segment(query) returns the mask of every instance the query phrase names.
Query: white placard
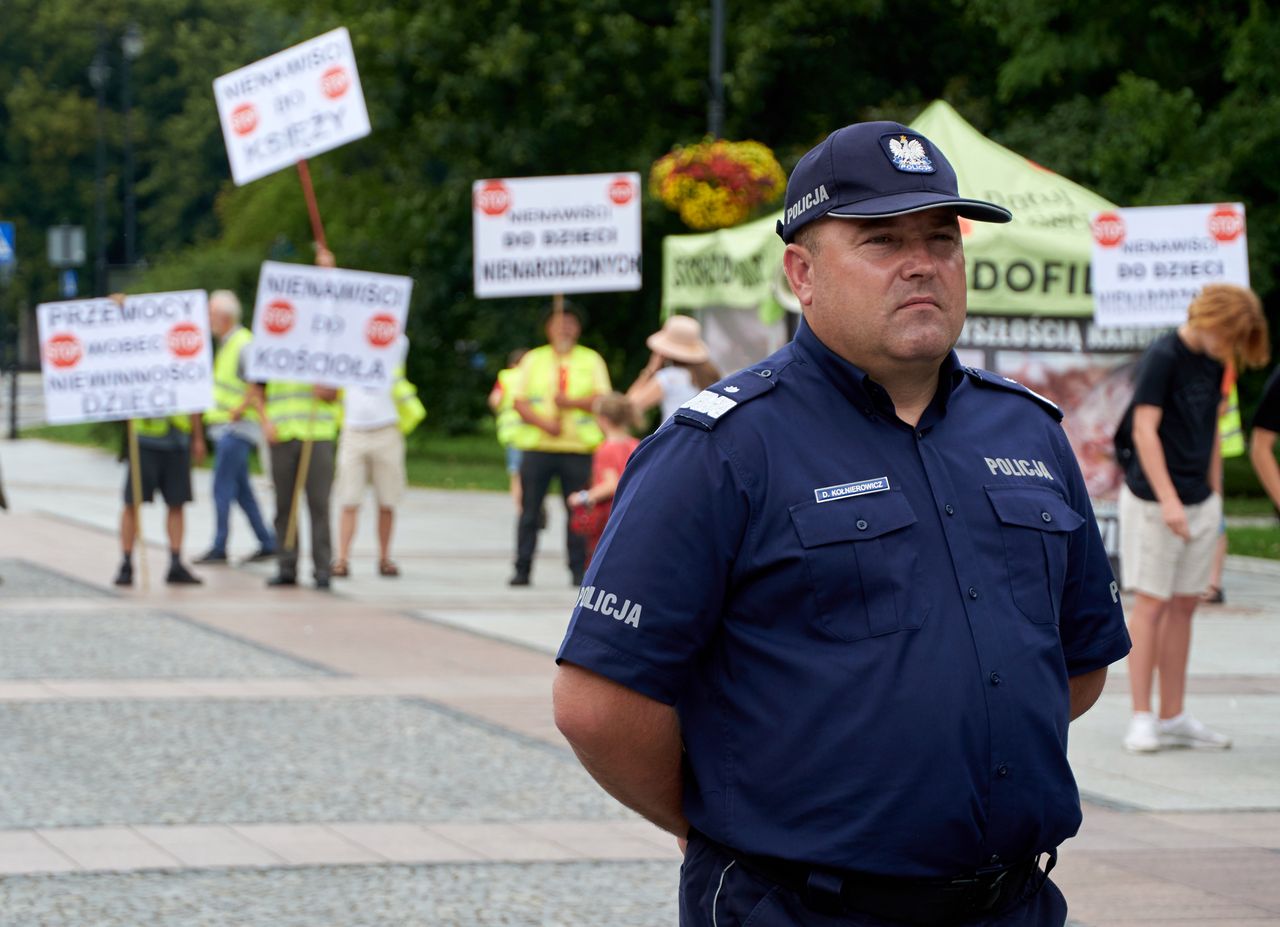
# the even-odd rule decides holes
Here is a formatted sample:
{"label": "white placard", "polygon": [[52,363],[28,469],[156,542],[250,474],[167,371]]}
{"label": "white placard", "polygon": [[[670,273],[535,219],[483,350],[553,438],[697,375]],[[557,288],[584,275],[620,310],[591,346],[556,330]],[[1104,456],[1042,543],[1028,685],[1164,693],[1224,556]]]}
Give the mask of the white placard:
{"label": "white placard", "polygon": [[1218,282],[1249,286],[1249,278],[1244,206],[1239,203],[1127,208],[1095,213],[1090,221],[1093,234],[1092,282],[1095,304],[1095,326],[1102,328],[1126,326],[1159,327],[1175,326],[1186,320],[1188,306],[1205,284]]}
{"label": "white placard", "polygon": [[117,420],[201,412],[212,406],[212,355],[206,292],[202,290],[129,295],[122,305],[104,298],[38,304],[37,315],[47,422],[54,424]]}
{"label": "white placard", "polygon": [[401,362],[403,346],[398,343],[404,331],[413,283],[409,277],[360,271],[273,262],[262,263],[253,321],[254,337],[246,352],[246,378],[255,382],[286,380],[342,387],[390,388],[397,363]]}
{"label": "white placard", "polygon": [[212,83],[234,182],[240,186],[308,158],[370,134],[370,125],[349,33],[344,26],[219,77]]}
{"label": "white placard", "polygon": [[622,173],[480,180],[473,184],[474,289],[476,297],[485,298],[636,290],[641,288],[641,235],[640,180],[638,173]]}

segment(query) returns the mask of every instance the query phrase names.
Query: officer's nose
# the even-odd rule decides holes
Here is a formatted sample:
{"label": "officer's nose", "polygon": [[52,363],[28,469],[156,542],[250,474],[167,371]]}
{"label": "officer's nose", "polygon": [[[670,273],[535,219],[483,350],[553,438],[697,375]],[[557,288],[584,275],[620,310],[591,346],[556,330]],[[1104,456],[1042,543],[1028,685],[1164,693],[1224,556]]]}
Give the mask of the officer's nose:
{"label": "officer's nose", "polygon": [[904,243],[903,257],[901,272],[905,278],[912,278],[931,277],[936,275],[938,257],[931,248],[932,240],[924,236],[911,238]]}

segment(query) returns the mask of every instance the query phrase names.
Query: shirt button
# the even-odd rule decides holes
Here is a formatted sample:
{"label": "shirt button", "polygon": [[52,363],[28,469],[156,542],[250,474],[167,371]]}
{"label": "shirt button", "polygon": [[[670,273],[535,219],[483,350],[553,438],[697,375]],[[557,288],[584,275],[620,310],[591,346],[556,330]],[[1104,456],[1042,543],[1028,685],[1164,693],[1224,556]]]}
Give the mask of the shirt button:
{"label": "shirt button", "polygon": [[992,854],[989,861],[991,864],[995,864],[999,863],[1000,859],[999,854]]}
{"label": "shirt button", "polygon": [[979,596],[977,590],[972,586],[968,588],[968,594],[970,598],[976,600]]}
{"label": "shirt button", "polygon": [[949,516],[953,516],[955,513],[954,507],[950,504],[946,504],[944,509],[945,513]]}
{"label": "shirt button", "polygon": [[772,369],[764,369],[759,372],[760,376],[764,378],[770,378],[772,375]]}
{"label": "shirt button", "polygon": [[868,522],[860,518],[856,523],[856,527],[861,531],[867,530],[868,526]]}
{"label": "shirt button", "polygon": [[997,686],[1001,684],[1002,680],[1001,676],[997,672],[992,672],[989,677],[992,684]]}
{"label": "shirt button", "polygon": [[925,432],[922,430],[916,432],[916,437],[919,439],[923,439],[925,436]]}
{"label": "shirt button", "polygon": [[1052,517],[1050,513],[1046,512],[1042,512],[1041,515],[1042,520],[1046,523],[1052,522]]}
{"label": "shirt button", "polygon": [[1009,774],[1009,769],[1007,765],[1001,764],[997,769],[997,773],[999,777],[1005,777]]}

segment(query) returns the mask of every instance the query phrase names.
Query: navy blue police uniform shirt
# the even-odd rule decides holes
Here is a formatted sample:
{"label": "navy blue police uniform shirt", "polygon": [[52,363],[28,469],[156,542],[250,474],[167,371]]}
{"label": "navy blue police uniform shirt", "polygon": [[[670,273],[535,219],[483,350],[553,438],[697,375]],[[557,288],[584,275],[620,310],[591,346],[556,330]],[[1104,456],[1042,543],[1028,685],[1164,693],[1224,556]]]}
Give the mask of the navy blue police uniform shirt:
{"label": "navy blue police uniform shirt", "polygon": [[1052,405],[998,375],[962,368],[953,352],[942,368],[939,392],[914,430],[896,418],[886,391],[828,349],[803,324],[794,341],[766,360],[705,390],[640,445],[623,474],[608,526],[592,562],[557,658],[593,671],[678,710],[685,744],[684,810],[694,828],[740,851],[866,872],[911,876],[953,876],[1053,848],[1077,831],[1081,818],[1077,788],[1067,760],[1068,679],[1120,660],[1130,649],[1118,593],[1080,472]]}

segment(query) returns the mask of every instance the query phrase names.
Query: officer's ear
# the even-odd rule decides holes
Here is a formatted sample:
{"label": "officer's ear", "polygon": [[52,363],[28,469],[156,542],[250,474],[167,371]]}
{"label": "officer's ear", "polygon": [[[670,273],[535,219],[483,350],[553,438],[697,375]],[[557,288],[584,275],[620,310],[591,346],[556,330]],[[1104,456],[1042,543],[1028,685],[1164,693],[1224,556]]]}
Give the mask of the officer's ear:
{"label": "officer's ear", "polygon": [[791,288],[801,305],[806,307],[811,304],[814,285],[813,275],[813,252],[807,247],[799,243],[792,243],[787,245],[784,253],[783,268]]}

